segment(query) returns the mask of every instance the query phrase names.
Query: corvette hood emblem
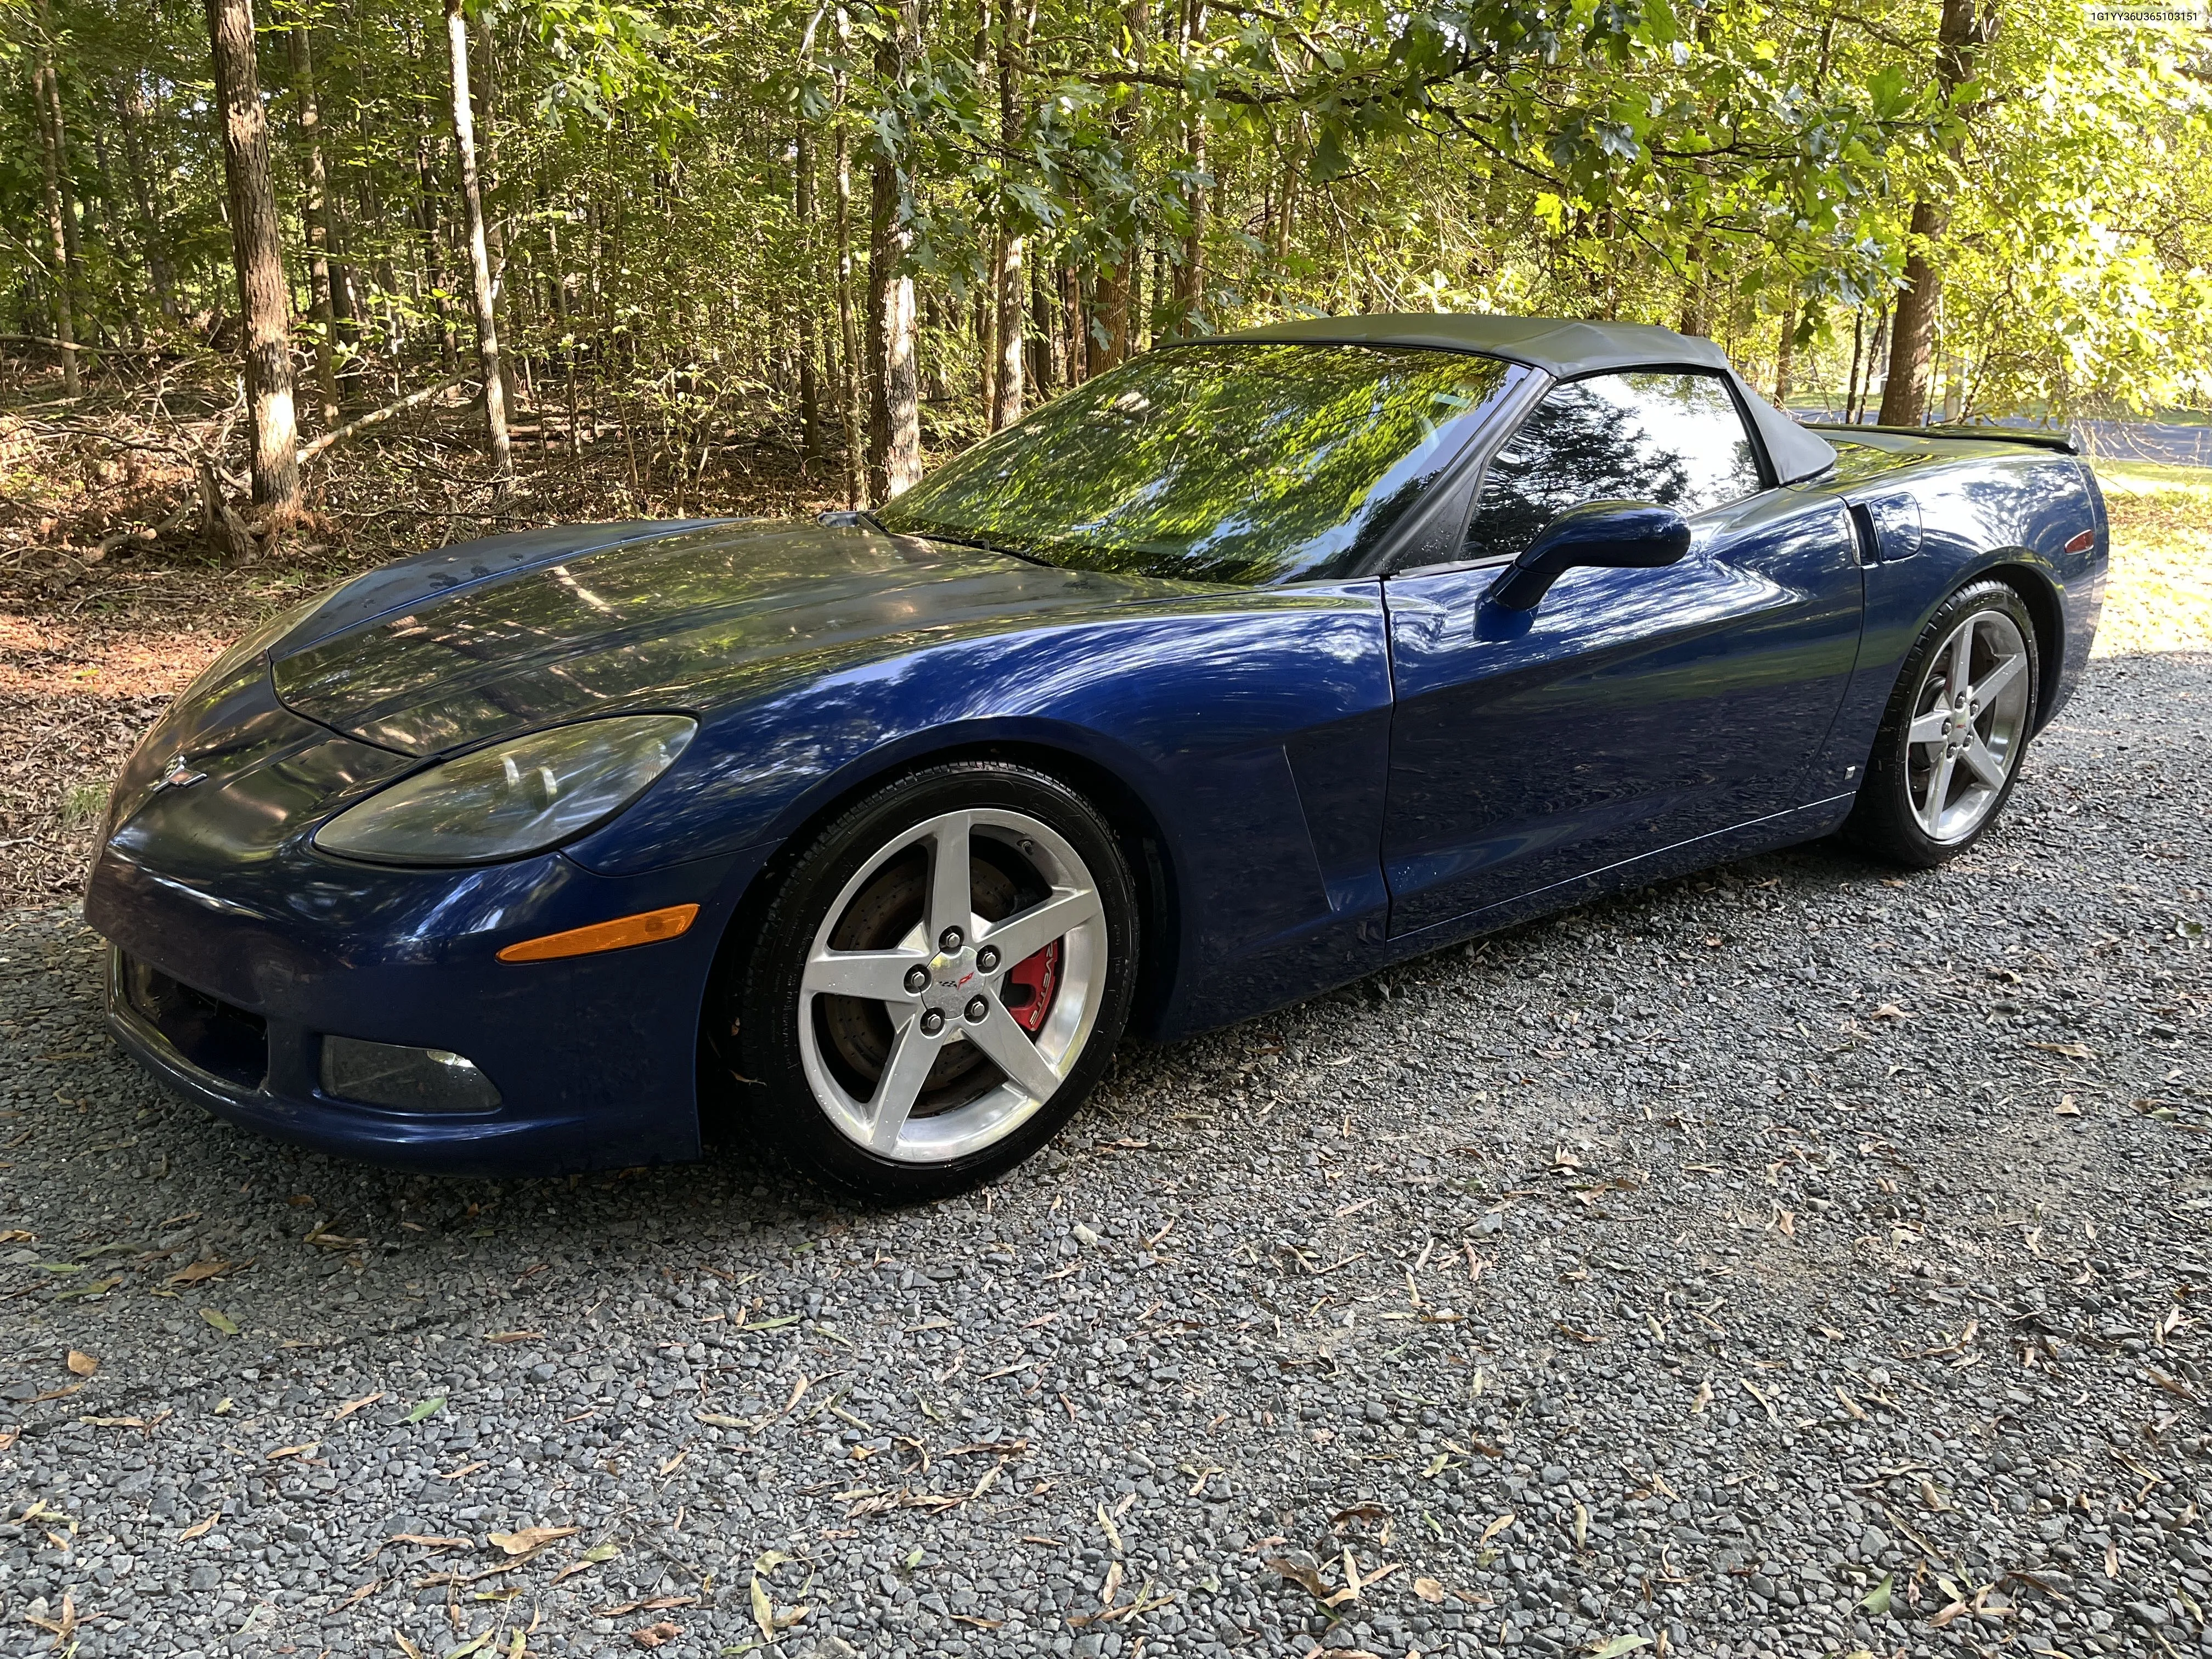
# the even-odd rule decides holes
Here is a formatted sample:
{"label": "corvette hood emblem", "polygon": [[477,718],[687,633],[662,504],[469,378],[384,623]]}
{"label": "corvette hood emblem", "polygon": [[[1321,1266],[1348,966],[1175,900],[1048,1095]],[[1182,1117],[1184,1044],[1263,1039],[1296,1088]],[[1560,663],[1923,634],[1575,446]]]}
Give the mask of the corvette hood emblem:
{"label": "corvette hood emblem", "polygon": [[174,788],[187,787],[204,780],[207,774],[191,767],[185,754],[180,753],[173,757],[158,781],[158,787]]}

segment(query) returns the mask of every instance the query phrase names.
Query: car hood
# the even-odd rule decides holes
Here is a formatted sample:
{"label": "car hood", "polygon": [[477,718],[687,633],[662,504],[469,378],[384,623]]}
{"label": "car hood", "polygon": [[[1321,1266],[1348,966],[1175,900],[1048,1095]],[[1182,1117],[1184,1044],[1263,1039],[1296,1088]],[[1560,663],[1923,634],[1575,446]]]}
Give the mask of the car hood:
{"label": "car hood", "polygon": [[855,665],[930,641],[1194,591],[1190,586],[1047,568],[1007,556],[888,534],[869,527],[754,522],[679,526],[660,533],[574,550],[542,544],[515,556],[477,556],[475,571],[449,575],[450,555],[390,568],[373,598],[343,591],[270,653],[275,691],[289,709],[362,741],[410,755],[428,755],[594,714],[657,708],[709,711],[797,675]]}

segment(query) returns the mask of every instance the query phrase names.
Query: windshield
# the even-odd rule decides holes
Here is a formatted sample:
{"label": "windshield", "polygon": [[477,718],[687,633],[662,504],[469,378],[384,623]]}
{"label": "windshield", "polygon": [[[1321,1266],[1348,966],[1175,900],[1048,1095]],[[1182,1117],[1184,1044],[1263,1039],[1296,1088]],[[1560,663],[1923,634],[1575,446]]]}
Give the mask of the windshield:
{"label": "windshield", "polygon": [[1060,567],[1250,586],[1352,573],[1455,456],[1505,379],[1506,365],[1494,358],[1416,349],[1271,343],[1217,343],[1155,350],[1078,387],[942,468],[874,515],[889,530],[996,548]]}

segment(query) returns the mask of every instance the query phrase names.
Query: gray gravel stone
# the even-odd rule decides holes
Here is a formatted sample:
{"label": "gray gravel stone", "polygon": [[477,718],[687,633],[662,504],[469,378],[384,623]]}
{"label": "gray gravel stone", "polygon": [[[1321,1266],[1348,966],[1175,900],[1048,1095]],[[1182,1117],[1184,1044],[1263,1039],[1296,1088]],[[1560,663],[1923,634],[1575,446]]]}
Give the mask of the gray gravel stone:
{"label": "gray gravel stone", "polygon": [[[742,1147],[696,1167],[550,1182],[440,1181],[362,1169],[238,1133],[158,1093],[100,1030],[96,943],[65,914],[18,912],[0,941],[0,1652],[43,1650],[69,1596],[81,1655],[392,1654],[395,1632],[429,1654],[526,1627],[530,1655],[714,1654],[757,1643],[757,1582],[788,1656],[1379,1653],[1562,1655],[1640,1635],[1689,1655],[2179,1652],[2198,1647],[2212,1591],[2200,1305],[2212,1289],[2204,949],[2212,791],[2201,662],[2107,661],[2036,752],[2000,833],[1942,872],[1902,877],[1823,845],[1735,865],[1433,956],[1223,1034],[1129,1054],[1054,1152],[971,1199],[893,1214],[853,1208]],[[2005,1616],[1941,1615],[1953,1593]]]}

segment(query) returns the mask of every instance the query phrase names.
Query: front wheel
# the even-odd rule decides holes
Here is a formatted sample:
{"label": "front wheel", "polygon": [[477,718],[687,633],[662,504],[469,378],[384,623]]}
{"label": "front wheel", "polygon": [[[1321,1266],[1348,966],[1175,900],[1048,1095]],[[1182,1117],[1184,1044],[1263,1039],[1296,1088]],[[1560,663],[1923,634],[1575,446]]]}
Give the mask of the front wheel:
{"label": "front wheel", "polygon": [[773,900],[729,1009],[738,1085],[756,1100],[755,1119],[834,1182],[875,1198],[911,1201],[956,1193],[1028,1158],[1073,1114],[1103,1073],[1127,1019],[1138,961],[1137,912],[1130,875],[1109,828],[1089,804],[1060,781],[1024,767],[983,762],[943,764],[892,783],[840,817],[800,854]]}
{"label": "front wheel", "polygon": [[1964,586],[1939,606],[1907,659],[1879,733],[1846,833],[1871,850],[1909,867],[1933,868],[1975,843],[1996,819],[2014,787],[2033,724],[2040,675],[2033,623],[2020,594],[2002,581],[1983,580]]}

